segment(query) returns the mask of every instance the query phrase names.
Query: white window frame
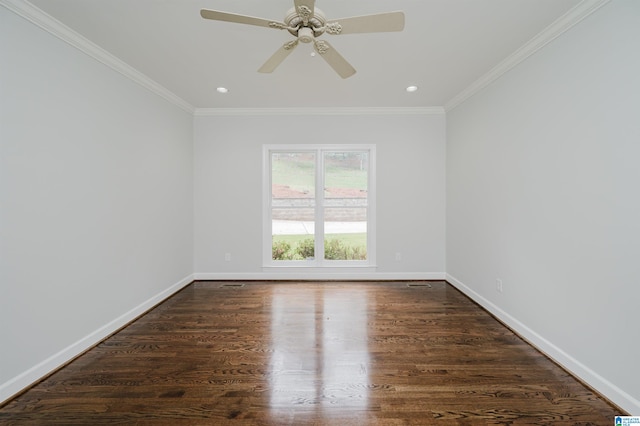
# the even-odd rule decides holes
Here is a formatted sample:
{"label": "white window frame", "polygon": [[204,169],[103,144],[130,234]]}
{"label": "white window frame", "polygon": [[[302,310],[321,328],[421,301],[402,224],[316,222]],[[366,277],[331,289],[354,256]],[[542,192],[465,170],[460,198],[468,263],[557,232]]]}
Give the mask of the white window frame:
{"label": "white window frame", "polygon": [[[274,268],[283,268],[300,267],[305,268],[360,267],[376,267],[376,146],[372,144],[279,144],[277,145],[263,145],[263,267]],[[323,255],[307,260],[272,260],[272,201],[271,160],[273,152],[316,152],[316,165],[315,192],[316,196],[315,219],[315,252]],[[325,152],[352,152],[355,151],[367,151],[369,159],[367,198],[367,260],[330,260],[324,259],[324,192],[323,181]]]}

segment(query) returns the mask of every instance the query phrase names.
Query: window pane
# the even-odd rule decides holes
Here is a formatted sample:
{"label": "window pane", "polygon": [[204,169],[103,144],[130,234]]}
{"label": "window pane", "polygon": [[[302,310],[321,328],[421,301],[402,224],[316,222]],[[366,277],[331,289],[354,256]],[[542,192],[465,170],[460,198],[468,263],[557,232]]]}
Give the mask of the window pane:
{"label": "window pane", "polygon": [[369,161],[367,152],[324,152],[324,219],[325,235],[324,242],[325,250],[324,257],[328,260],[367,260],[367,205],[368,173]]}
{"label": "window pane", "polygon": [[366,199],[368,186],[368,152],[326,152],[324,155],[324,187],[325,191],[324,195],[325,199],[345,198],[348,199]]}
{"label": "window pane", "polygon": [[272,186],[271,190],[272,232],[272,260],[304,260],[313,259],[314,255],[315,234],[315,166],[316,158],[315,153],[275,152],[271,154],[271,178]]}
{"label": "window pane", "polygon": [[325,219],[324,226],[325,234],[324,243],[325,249],[324,258],[328,260],[367,260],[367,208],[325,208]]}
{"label": "window pane", "polygon": [[276,152],[271,154],[271,171],[272,199],[309,199],[313,200],[315,197],[315,153],[295,153],[291,152],[283,153]]}
{"label": "window pane", "polygon": [[315,233],[314,218],[315,210],[307,208],[272,208],[272,260],[310,260],[314,258]]}

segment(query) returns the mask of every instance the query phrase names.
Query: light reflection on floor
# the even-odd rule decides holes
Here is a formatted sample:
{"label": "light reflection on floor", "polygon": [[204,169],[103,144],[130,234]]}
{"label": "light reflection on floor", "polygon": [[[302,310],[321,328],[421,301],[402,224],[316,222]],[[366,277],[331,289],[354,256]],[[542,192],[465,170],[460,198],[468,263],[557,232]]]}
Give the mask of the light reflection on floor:
{"label": "light reflection on floor", "polygon": [[367,290],[328,285],[324,287],[300,289],[290,286],[274,289],[271,304],[271,333],[273,349],[270,365],[270,408],[272,415],[288,417],[322,410],[324,416],[330,417],[332,410],[339,412],[368,409],[369,370],[368,333],[367,329],[369,304]]}

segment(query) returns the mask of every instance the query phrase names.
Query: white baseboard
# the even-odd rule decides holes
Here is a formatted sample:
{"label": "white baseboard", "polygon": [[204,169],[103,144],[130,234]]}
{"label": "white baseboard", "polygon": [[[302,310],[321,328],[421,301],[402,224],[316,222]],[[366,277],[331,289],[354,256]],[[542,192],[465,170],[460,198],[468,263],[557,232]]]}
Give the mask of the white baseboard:
{"label": "white baseboard", "polygon": [[0,404],[5,402],[82,353],[147,311],[193,281],[195,277],[191,275],[186,277],[110,322],[60,351],[6,382],[0,385]]}
{"label": "white baseboard", "polygon": [[446,273],[446,280],[455,287],[484,308],[539,350],[559,364],[568,371],[627,412],[636,415],[640,414],[640,401],[639,401],[610,382],[543,337],[484,297],[451,275]]}
{"label": "white baseboard", "polygon": [[255,281],[266,280],[360,280],[366,281],[373,280],[444,280],[447,275],[443,272],[419,272],[413,273],[391,272],[385,273],[365,271],[336,271],[300,270],[300,268],[284,268],[287,270],[277,270],[254,273],[212,273],[202,272],[194,274],[195,280],[234,281],[239,280]]}

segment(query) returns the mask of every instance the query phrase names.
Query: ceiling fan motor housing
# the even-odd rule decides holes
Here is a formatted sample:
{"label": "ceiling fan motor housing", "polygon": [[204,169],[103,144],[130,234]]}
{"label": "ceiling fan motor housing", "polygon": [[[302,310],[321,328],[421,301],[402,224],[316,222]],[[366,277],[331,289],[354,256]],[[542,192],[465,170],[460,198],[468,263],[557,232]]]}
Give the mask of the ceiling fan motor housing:
{"label": "ceiling fan motor housing", "polygon": [[[307,25],[304,25],[304,20],[295,8],[291,8],[284,17],[284,22],[288,27],[288,31],[294,36],[298,37],[299,41],[306,43],[313,41],[313,38],[322,35],[325,31],[326,18],[323,12],[317,8],[314,9],[314,14],[308,21]],[[309,39],[306,37],[312,37]]]}

